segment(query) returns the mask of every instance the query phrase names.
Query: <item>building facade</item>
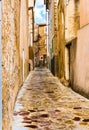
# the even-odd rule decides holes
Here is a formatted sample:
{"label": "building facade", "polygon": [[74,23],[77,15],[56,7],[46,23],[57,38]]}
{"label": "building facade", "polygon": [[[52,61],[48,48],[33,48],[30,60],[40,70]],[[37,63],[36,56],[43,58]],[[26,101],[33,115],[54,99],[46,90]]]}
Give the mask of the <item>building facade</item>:
{"label": "building facade", "polygon": [[39,28],[39,35],[38,48],[38,52],[39,62],[39,66],[41,63],[43,67],[44,66],[47,58],[47,49],[46,36],[46,24],[42,23],[44,24],[38,24]]}
{"label": "building facade", "polygon": [[[51,60],[56,53],[57,57],[57,76],[59,77],[60,81],[66,85],[69,85],[76,91],[87,97],[89,97],[89,87],[88,83],[89,81],[88,76],[89,78],[88,70],[89,72],[88,51],[89,47],[88,43],[89,43],[88,33],[89,27],[88,28],[89,20],[89,8],[88,10],[89,1],[87,0],[80,0],[82,1],[76,0],[57,0],[57,12],[55,13],[55,5],[54,7],[55,0],[49,1],[48,0],[44,2],[47,4],[47,8],[49,9],[49,45],[51,45],[51,47],[49,47],[51,50],[50,58]],[[52,37],[55,36],[55,24],[57,28],[57,40]],[[56,13],[57,19],[56,23],[54,22],[55,20],[55,15]],[[53,70],[55,74],[55,67],[52,67],[52,72]],[[52,64],[56,65],[55,61],[54,63],[53,61]]]}
{"label": "building facade", "polygon": [[57,0],[55,0],[49,1],[51,0],[46,1],[44,0],[45,5],[46,3],[46,7],[48,18],[48,24],[47,22],[48,30],[48,52],[49,56],[48,54],[49,58],[48,59],[49,63],[49,67],[52,73],[56,76],[57,74]]}
{"label": "building facade", "polygon": [[80,12],[79,8],[80,4],[79,5],[79,0],[75,1],[76,0],[72,0],[65,3],[66,8],[65,6],[65,15],[66,13],[65,18],[65,78],[67,81],[68,79],[71,85],[75,84],[73,83],[74,81],[74,74],[75,62],[76,52],[77,36],[77,32],[80,27]]}
{"label": "building facade", "polygon": [[39,35],[39,26],[40,25],[36,24],[34,26],[34,67],[40,66],[39,65],[39,51],[38,47]]}
{"label": "building facade", "polygon": [[2,103],[3,107],[2,112],[2,129],[5,130],[8,128],[8,130],[11,130],[12,128],[12,117],[15,100],[17,95],[18,91],[26,78],[29,72],[29,45],[28,25],[28,0],[20,0],[22,1],[14,0],[16,1],[10,0],[3,0],[2,3]]}
{"label": "building facade", "polygon": [[29,71],[33,70],[34,66],[34,49],[33,51],[34,45],[34,12],[35,0],[29,0],[28,7],[28,34],[29,40],[28,38],[29,48]]}
{"label": "building facade", "polygon": [[65,4],[64,0],[61,0],[57,2],[57,48],[58,62],[58,74],[57,74],[59,78],[59,79],[64,80],[65,74],[65,70],[64,72],[65,66],[64,60],[65,58]]}
{"label": "building facade", "polygon": [[[4,0],[2,2],[2,80],[2,100],[3,105],[2,116],[2,129],[5,130],[7,128],[9,129],[7,130],[11,130],[11,125],[12,111],[14,104],[15,98],[20,85],[21,85],[22,81],[21,83],[22,76],[19,74],[21,74],[20,64],[20,35],[19,37],[20,31],[20,4],[22,4],[18,1],[14,2],[14,1],[10,3],[9,0],[6,1]],[[21,76],[21,80],[19,77]]]}
{"label": "building facade", "polygon": [[74,85],[73,89],[76,91],[89,98],[89,7],[88,9],[89,5],[89,1],[87,0],[81,0],[80,3],[80,29],[78,30],[77,39],[76,54],[75,72]]}

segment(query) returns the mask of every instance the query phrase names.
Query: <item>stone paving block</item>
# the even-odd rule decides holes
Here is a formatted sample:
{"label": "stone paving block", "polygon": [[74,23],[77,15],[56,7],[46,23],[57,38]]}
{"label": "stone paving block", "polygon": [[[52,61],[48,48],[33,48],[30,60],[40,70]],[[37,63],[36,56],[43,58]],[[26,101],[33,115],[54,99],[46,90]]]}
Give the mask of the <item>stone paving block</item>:
{"label": "stone paving block", "polygon": [[89,100],[82,96],[76,93],[70,88],[64,86],[59,82],[58,78],[54,77],[48,69],[44,68],[35,68],[35,70],[31,72],[25,81],[20,91],[19,92],[15,105],[14,111],[13,114],[13,130],[89,130]]}

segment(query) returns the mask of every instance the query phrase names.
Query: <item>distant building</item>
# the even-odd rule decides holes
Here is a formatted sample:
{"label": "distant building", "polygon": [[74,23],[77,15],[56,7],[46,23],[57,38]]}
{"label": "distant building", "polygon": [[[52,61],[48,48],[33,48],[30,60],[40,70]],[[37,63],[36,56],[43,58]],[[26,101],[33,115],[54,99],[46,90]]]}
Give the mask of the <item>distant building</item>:
{"label": "distant building", "polygon": [[47,57],[47,44],[46,40],[47,42],[46,37],[47,37],[46,32],[46,24],[39,24],[39,40],[38,44],[39,54],[39,62],[42,61],[44,65],[44,63]]}
{"label": "distant building", "polygon": [[57,66],[57,1],[55,0],[50,0],[52,1],[48,0],[44,0],[44,4],[46,4],[46,8],[48,17],[48,24],[47,22],[48,28],[48,46],[49,60],[49,67],[52,73],[56,76],[57,74],[58,69]]}
{"label": "distant building", "polygon": [[46,24],[42,23],[44,24],[38,24],[34,26],[34,33],[35,31],[34,36],[34,50],[35,58],[34,56],[35,60],[34,63],[35,61],[35,65],[39,65],[42,60],[43,64],[44,64],[44,63],[47,59],[47,29]]}
{"label": "distant building", "polygon": [[39,65],[39,51],[38,47],[39,37],[39,26],[40,25],[36,24],[34,26],[34,65],[35,67]]}
{"label": "distant building", "polygon": [[29,50],[29,71],[31,71],[34,67],[34,52],[33,48],[34,44],[34,12],[35,0],[29,0],[28,5],[28,36]]}

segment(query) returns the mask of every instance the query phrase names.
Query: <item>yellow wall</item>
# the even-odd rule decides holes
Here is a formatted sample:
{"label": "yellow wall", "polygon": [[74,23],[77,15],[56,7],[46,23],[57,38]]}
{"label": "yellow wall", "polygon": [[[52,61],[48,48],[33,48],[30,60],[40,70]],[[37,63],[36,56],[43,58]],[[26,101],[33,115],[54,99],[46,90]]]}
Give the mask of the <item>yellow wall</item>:
{"label": "yellow wall", "polygon": [[2,122],[2,129],[5,130],[8,128],[8,130],[11,130],[12,124],[11,125],[14,104],[17,93],[21,86],[23,82],[22,81],[22,75],[23,71],[22,62],[22,51],[24,47],[24,58],[25,56],[24,65],[24,75],[25,79],[28,73],[28,34],[27,27],[28,23],[27,19],[28,9],[27,7],[28,5],[26,0],[22,0],[20,3],[18,0],[12,1],[14,0],[3,0],[2,3],[2,101],[3,105]]}
{"label": "yellow wall", "polygon": [[41,38],[40,39],[38,45],[40,49],[39,52],[39,57],[44,55],[45,54],[46,54],[45,42],[46,38],[46,34],[44,30],[45,26],[46,25],[41,26],[43,25],[40,26],[39,24],[39,33]]}

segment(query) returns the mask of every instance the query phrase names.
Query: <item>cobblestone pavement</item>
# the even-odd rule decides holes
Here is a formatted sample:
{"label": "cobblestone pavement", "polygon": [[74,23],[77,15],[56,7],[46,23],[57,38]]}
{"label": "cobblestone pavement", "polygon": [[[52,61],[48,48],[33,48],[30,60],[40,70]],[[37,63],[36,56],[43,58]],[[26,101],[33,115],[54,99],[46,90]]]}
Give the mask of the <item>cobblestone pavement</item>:
{"label": "cobblestone pavement", "polygon": [[27,78],[18,95],[15,105],[13,117],[13,130],[89,130],[89,100],[76,93],[71,90],[71,88],[65,87],[61,84],[57,78],[52,75],[48,69],[42,68],[36,68],[35,70],[31,72],[29,76]]}

